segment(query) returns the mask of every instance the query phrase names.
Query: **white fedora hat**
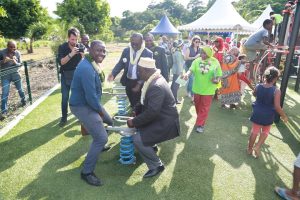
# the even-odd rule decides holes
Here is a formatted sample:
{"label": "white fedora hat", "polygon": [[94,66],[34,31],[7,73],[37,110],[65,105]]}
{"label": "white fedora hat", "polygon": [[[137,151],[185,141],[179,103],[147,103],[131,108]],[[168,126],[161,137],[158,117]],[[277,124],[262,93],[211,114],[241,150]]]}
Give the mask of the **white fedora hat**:
{"label": "white fedora hat", "polygon": [[156,68],[155,64],[155,60],[147,57],[141,57],[139,61],[138,65],[144,68],[154,69]]}

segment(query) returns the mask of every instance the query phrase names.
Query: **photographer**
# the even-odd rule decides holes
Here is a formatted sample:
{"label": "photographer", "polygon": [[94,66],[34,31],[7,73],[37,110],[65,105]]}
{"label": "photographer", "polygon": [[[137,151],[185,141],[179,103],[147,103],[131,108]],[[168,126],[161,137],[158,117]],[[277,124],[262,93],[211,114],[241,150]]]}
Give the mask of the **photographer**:
{"label": "photographer", "polygon": [[60,69],[61,77],[61,86],[62,100],[61,105],[62,113],[62,117],[60,121],[59,126],[61,127],[65,126],[67,122],[68,106],[69,96],[71,83],[73,78],[74,70],[75,72],[76,67],[83,57],[84,51],[84,46],[80,44],[78,44],[78,39],[80,35],[80,33],[78,29],[74,28],[70,28],[68,31],[68,41],[59,46],[58,53],[58,59],[60,63],[61,67]]}

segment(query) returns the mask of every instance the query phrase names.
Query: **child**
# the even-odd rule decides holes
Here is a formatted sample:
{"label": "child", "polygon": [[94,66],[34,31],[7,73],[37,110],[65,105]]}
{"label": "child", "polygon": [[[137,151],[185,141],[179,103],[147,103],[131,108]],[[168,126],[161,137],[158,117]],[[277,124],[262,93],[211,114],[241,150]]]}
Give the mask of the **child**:
{"label": "child", "polygon": [[[247,78],[246,73],[246,68],[245,64],[246,56],[245,54],[241,54],[238,58],[241,62],[241,63],[238,70],[238,79],[242,81],[248,85],[250,89],[251,88],[253,91],[254,89],[254,88],[251,83],[251,81]],[[243,93],[243,91],[240,92]]]}
{"label": "child", "polygon": [[[270,67],[265,70],[264,75],[264,79],[265,77],[264,83],[257,85],[253,93],[257,100],[253,104],[253,110],[252,115],[250,119],[253,123],[251,133],[249,140],[248,148],[247,152],[250,156],[254,152],[256,158],[260,156],[260,150],[261,146],[265,141],[268,135],[275,116],[275,110],[279,114],[284,122],[287,122],[288,118],[282,109],[280,105],[280,101],[281,91],[274,86],[280,74],[278,69],[274,67]],[[259,141],[254,146],[257,136],[260,132]]]}

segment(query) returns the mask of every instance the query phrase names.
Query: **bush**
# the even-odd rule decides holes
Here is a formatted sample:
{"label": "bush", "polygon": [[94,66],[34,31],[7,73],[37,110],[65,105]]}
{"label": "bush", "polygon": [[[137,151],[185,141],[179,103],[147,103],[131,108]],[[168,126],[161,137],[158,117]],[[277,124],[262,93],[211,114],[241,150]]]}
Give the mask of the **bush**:
{"label": "bush", "polygon": [[51,41],[43,40],[40,40],[36,41],[33,43],[33,47],[50,47],[52,43]]}
{"label": "bush", "polygon": [[2,49],[6,48],[7,44],[6,45],[7,41],[6,43],[5,38],[0,36],[0,48]]}
{"label": "bush", "polygon": [[64,43],[64,41],[54,41],[56,42],[52,42],[50,46],[52,51],[55,56],[59,55],[58,54],[58,49],[60,45]]}
{"label": "bush", "polygon": [[98,34],[92,37],[92,39],[96,39],[103,40],[105,42],[109,42],[113,41],[114,38],[113,33],[111,30],[106,30],[108,31],[103,32],[100,34]]}

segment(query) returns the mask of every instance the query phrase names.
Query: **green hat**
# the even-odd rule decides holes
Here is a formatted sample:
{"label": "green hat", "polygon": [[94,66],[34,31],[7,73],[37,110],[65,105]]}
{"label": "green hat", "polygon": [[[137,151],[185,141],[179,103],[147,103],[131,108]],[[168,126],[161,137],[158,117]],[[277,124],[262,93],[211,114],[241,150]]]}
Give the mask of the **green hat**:
{"label": "green hat", "polygon": [[211,58],[213,55],[213,49],[209,46],[206,46],[202,47],[202,49],[209,58]]}

